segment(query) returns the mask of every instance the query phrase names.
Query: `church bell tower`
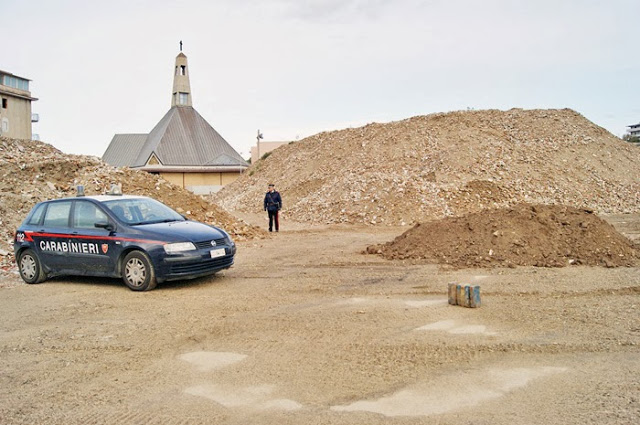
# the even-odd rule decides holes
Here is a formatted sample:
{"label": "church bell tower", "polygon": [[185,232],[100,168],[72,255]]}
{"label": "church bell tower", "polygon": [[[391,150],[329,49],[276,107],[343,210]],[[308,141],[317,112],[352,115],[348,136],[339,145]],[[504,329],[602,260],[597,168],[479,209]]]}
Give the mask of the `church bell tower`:
{"label": "church bell tower", "polygon": [[[171,106],[192,106],[192,102],[190,86],[188,63],[186,55],[184,53],[180,52],[176,58],[175,63],[175,69],[173,85]],[[182,47],[182,41],[181,43],[181,49]]]}

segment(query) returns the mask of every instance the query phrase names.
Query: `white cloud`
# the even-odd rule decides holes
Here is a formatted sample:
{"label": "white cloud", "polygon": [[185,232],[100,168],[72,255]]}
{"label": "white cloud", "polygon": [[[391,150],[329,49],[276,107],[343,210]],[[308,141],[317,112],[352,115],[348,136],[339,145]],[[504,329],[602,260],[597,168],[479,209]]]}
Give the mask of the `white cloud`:
{"label": "white cloud", "polygon": [[414,115],[465,108],[572,107],[619,136],[628,124],[639,121],[635,92],[640,82],[640,60],[635,53],[635,18],[640,14],[640,2],[628,0],[606,2],[569,0],[510,1],[378,0],[318,0],[132,1],[116,0],[104,3],[78,1],[36,1],[28,3],[11,0],[2,5],[3,15],[25,18],[2,20],[6,32],[20,35],[20,42],[7,43],[0,68],[33,79],[32,94],[41,99],[33,105],[42,118],[33,128],[44,139],[65,151],[101,155],[115,132],[148,132],[169,108],[173,61],[181,38],[190,64],[194,106],[236,149],[247,154],[259,127],[269,140],[289,140],[346,125],[405,118]]}

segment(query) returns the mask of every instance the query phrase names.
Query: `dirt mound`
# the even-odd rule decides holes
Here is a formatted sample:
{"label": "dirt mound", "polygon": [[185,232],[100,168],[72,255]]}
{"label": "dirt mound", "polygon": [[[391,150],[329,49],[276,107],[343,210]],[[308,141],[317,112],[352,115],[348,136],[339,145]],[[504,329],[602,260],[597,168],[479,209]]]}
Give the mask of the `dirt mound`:
{"label": "dirt mound", "polygon": [[401,121],[322,133],[276,149],[266,159],[258,161],[239,179],[216,194],[216,200],[229,211],[260,212],[267,183],[274,181],[283,197],[284,207],[291,219],[312,223],[354,223],[398,225],[416,223],[444,217],[460,215],[488,208],[505,207],[521,203],[561,204],[593,209],[599,213],[623,213],[640,211],[640,164],[638,147],[626,143],[571,110],[513,110],[466,111],[420,116]]}
{"label": "dirt mound", "polygon": [[76,195],[76,185],[83,184],[87,195],[102,194],[109,190],[112,183],[121,184],[124,193],[150,196],[170,206],[187,217],[222,227],[239,240],[265,236],[264,231],[248,224],[232,216],[216,205],[205,200],[154,175],[125,168],[115,168],[94,157],[64,154],[50,145],[40,142],[0,138],[0,268],[11,267],[13,260],[12,238],[14,232],[34,205],[40,201]]}
{"label": "dirt mound", "polygon": [[369,246],[365,252],[381,255],[388,259],[411,259],[433,261],[458,267],[533,266],[546,267],[561,267],[572,264],[593,265],[610,267],[634,265],[638,257],[632,243],[607,223],[588,210],[562,206],[520,204],[511,208],[490,210],[418,224],[392,241],[385,244]]}

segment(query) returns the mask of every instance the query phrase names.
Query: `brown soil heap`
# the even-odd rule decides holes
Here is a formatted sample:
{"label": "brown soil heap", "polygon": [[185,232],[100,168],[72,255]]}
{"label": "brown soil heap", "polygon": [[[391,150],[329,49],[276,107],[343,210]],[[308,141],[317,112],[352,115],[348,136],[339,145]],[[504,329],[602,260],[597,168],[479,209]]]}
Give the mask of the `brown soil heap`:
{"label": "brown soil heap", "polygon": [[8,266],[13,259],[12,241],[14,232],[36,202],[64,197],[76,196],[76,185],[84,185],[87,195],[103,194],[108,191],[112,183],[121,184],[124,193],[150,196],[168,205],[189,218],[222,227],[239,240],[264,236],[264,231],[235,218],[216,205],[208,202],[203,198],[150,174],[125,168],[115,168],[94,157],[64,154],[50,145],[41,142],[0,138],[0,268]]}
{"label": "brown soil heap", "polygon": [[616,231],[613,227],[588,210],[562,206],[520,204],[511,208],[489,210],[479,213],[472,213],[459,217],[450,217],[417,225],[390,242],[380,245],[369,246],[365,252],[381,255],[388,259],[411,259],[433,261],[458,267],[531,266],[550,267],[561,267],[571,264],[577,264],[612,267],[633,265],[638,257],[630,241]]}
{"label": "brown soil heap", "polygon": [[265,159],[256,162],[243,176],[215,195],[219,204],[231,211],[260,212],[267,184],[273,181],[283,197],[284,208],[292,220],[311,223],[354,223],[395,225],[410,224],[492,208],[509,206],[521,203],[563,204],[592,209],[599,213],[623,213],[640,211],[640,149],[616,137],[572,110],[512,110],[463,111],[420,116],[401,121],[322,133],[279,148]]}

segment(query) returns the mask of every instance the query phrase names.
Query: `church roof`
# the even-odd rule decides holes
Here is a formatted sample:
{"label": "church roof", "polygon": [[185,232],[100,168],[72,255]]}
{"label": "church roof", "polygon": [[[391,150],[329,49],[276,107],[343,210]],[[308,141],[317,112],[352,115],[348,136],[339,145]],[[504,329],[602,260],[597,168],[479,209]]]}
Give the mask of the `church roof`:
{"label": "church roof", "polygon": [[148,134],[115,134],[113,138],[102,157],[103,161],[116,167],[131,166],[134,159],[138,156],[146,141]]}
{"label": "church roof", "polygon": [[182,170],[186,172],[196,172],[200,168],[205,172],[243,171],[249,165],[237,152],[192,106],[192,96],[190,87],[187,57],[182,52],[176,57],[174,79],[170,109],[152,130],[149,134],[115,134],[102,159],[109,164],[156,171],[163,169]]}
{"label": "church roof", "polygon": [[192,106],[174,106],[169,110],[148,135],[145,142],[132,163],[131,167],[140,167],[146,165],[153,153],[163,166],[216,166],[220,165],[239,166],[249,166],[246,162],[229,144]]}

